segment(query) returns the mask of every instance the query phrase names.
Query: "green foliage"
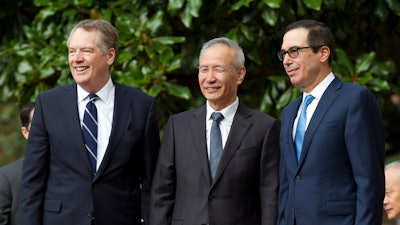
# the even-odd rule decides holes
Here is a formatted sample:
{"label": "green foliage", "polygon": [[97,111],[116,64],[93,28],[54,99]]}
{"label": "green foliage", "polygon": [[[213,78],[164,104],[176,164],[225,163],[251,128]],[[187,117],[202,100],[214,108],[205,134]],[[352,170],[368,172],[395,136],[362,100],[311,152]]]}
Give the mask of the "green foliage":
{"label": "green foliage", "polygon": [[388,139],[388,152],[400,150],[400,142],[395,137],[398,132],[392,124],[398,124],[400,107],[390,100],[400,94],[400,83],[396,67],[400,68],[400,61],[396,51],[400,44],[400,4],[398,0],[358,1],[334,0],[192,0],[119,0],[112,1],[78,0],[69,1],[53,0],[35,0],[30,12],[36,10],[35,16],[20,14],[22,32],[2,34],[0,52],[0,97],[3,102],[15,99],[20,104],[34,100],[38,93],[53,87],[73,82],[69,69],[67,55],[66,40],[69,31],[77,21],[88,18],[102,18],[109,21],[117,27],[120,37],[120,47],[118,57],[110,75],[119,82],[139,88],[157,98],[160,124],[161,129],[169,115],[204,104],[204,99],[198,89],[197,75],[198,54],[202,43],[212,38],[222,36],[228,37],[240,43],[246,55],[247,78],[239,90],[239,97],[247,105],[279,118],[281,109],[299,95],[301,91],[291,85],[275,53],[280,50],[282,36],[285,25],[300,19],[315,19],[326,23],[335,34],[337,50],[333,66],[333,72],[344,80],[364,85],[373,91],[382,107]]}

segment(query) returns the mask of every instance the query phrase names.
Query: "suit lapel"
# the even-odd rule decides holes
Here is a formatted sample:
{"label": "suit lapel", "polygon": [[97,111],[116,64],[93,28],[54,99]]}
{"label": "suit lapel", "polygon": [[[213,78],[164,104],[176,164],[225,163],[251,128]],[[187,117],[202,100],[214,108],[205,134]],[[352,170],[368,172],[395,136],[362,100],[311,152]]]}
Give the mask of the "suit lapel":
{"label": "suit lapel", "polygon": [[127,91],[123,86],[119,84],[114,82],[115,87],[114,110],[113,116],[112,127],[109,140],[109,143],[106,149],[105,154],[99,168],[97,172],[94,180],[96,180],[102,173],[111,159],[112,156],[125,131],[124,127],[125,127],[128,120],[129,114],[131,112],[130,107],[131,109],[131,101],[124,97]]}
{"label": "suit lapel", "polygon": [[292,144],[288,146],[290,146],[290,151],[289,155],[292,162],[293,162],[292,165],[296,165],[298,164],[297,161],[296,151],[293,139],[293,129],[295,119],[296,119],[299,108],[302,101],[302,95],[295,100],[293,104],[289,105],[292,107],[287,111],[289,112],[288,119],[290,126],[288,130],[287,129],[286,137],[282,137],[286,139],[286,140],[290,140]]}
{"label": "suit lapel", "polygon": [[92,175],[92,171],[91,166],[85,147],[84,141],[82,135],[78,109],[77,100],[77,84],[76,83],[69,85],[64,88],[65,92],[65,99],[61,102],[64,114],[64,117],[66,120],[67,127],[72,138],[71,142],[76,144],[76,148],[71,149],[77,149],[81,156],[87,170],[88,174]]}
{"label": "suit lapel", "polygon": [[211,185],[210,176],[209,162],[207,149],[206,132],[206,105],[196,110],[193,117],[189,123],[190,132],[195,151],[196,151],[199,159],[200,166],[202,170],[207,184]]}
{"label": "suit lapel", "polygon": [[217,181],[235,154],[239,147],[243,139],[250,128],[252,124],[247,120],[251,115],[251,111],[242,105],[240,103],[233,120],[232,124],[225,147],[222,154],[215,177],[215,181]]}
{"label": "suit lapel", "polygon": [[300,160],[300,165],[303,162],[305,157],[308,152],[311,141],[317,129],[320,125],[327,112],[339,93],[337,90],[342,86],[342,82],[337,78],[335,78],[325,91],[321,98],[315,111],[312,117],[305,133],[301,155]]}

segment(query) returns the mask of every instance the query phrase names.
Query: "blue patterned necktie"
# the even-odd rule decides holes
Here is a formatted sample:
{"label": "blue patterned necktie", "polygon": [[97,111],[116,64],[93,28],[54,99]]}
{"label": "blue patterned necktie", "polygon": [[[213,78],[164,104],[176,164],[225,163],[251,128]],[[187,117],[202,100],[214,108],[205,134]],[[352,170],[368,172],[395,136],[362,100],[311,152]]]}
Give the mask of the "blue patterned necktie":
{"label": "blue patterned necktie", "polygon": [[94,94],[89,94],[89,101],[86,106],[83,119],[82,128],[82,133],[84,138],[85,144],[90,161],[94,172],[96,171],[97,153],[97,135],[98,131],[97,116],[97,109],[94,103],[98,98],[98,96]]}
{"label": "blue patterned necktie", "polygon": [[295,141],[294,139],[295,144],[297,160],[299,162],[302,149],[305,132],[306,123],[307,119],[306,113],[308,105],[313,101],[314,97],[315,96],[309,95],[307,95],[304,100],[300,115],[298,121],[296,130],[295,135]]}
{"label": "blue patterned necktie", "polygon": [[213,180],[219,163],[220,157],[222,153],[223,148],[222,147],[222,141],[221,132],[219,126],[220,121],[224,119],[223,115],[222,114],[217,112],[213,112],[211,116],[213,120],[213,121],[210,133],[210,164],[211,180]]}

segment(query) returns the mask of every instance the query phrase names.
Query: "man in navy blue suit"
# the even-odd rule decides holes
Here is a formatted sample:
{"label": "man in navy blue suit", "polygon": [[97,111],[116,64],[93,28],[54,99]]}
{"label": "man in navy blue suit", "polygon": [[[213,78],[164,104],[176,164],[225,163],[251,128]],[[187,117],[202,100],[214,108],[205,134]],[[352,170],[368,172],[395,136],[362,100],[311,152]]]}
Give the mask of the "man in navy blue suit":
{"label": "man in navy blue suit", "polygon": [[[382,204],[384,196],[384,146],[385,138],[382,117],[378,106],[372,93],[364,87],[355,84],[345,83],[332,73],[332,63],[334,51],[334,38],[329,28],[322,23],[311,20],[301,20],[291,24],[286,28],[281,48],[278,55],[292,84],[299,87],[304,93],[283,109],[281,117],[282,125],[280,141],[281,155],[280,171],[279,212],[278,225],[377,225],[382,223]],[[310,95],[310,103],[302,112],[304,101]]]}
{"label": "man in navy blue suit", "polygon": [[[40,94],[37,98],[24,164],[20,200],[20,225],[108,225],[112,224],[125,225],[141,224],[141,218],[147,225],[149,193],[151,182],[157,158],[160,141],[154,99],[137,89],[119,84],[111,79],[110,68],[116,58],[118,46],[118,34],[116,28],[105,20],[85,20],[80,22],[73,28],[67,41],[69,66],[75,82],[69,85],[56,88]],[[83,134],[85,128],[94,134],[90,137]],[[89,144],[87,137],[98,143],[96,145]],[[88,127],[87,118],[96,125]],[[93,108],[97,108],[97,113],[93,112]]]}

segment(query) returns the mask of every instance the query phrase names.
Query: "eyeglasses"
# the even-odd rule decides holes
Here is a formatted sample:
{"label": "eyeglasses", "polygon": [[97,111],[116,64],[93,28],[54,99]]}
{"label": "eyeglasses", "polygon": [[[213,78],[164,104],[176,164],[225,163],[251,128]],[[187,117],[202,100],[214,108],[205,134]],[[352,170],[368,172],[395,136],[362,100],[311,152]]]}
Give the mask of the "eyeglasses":
{"label": "eyeglasses", "polygon": [[280,61],[283,61],[284,59],[285,54],[289,54],[287,55],[291,58],[297,58],[295,57],[299,56],[299,51],[303,49],[310,48],[312,48],[308,46],[306,47],[302,47],[294,46],[290,48],[286,51],[282,50],[277,53],[278,57]]}

